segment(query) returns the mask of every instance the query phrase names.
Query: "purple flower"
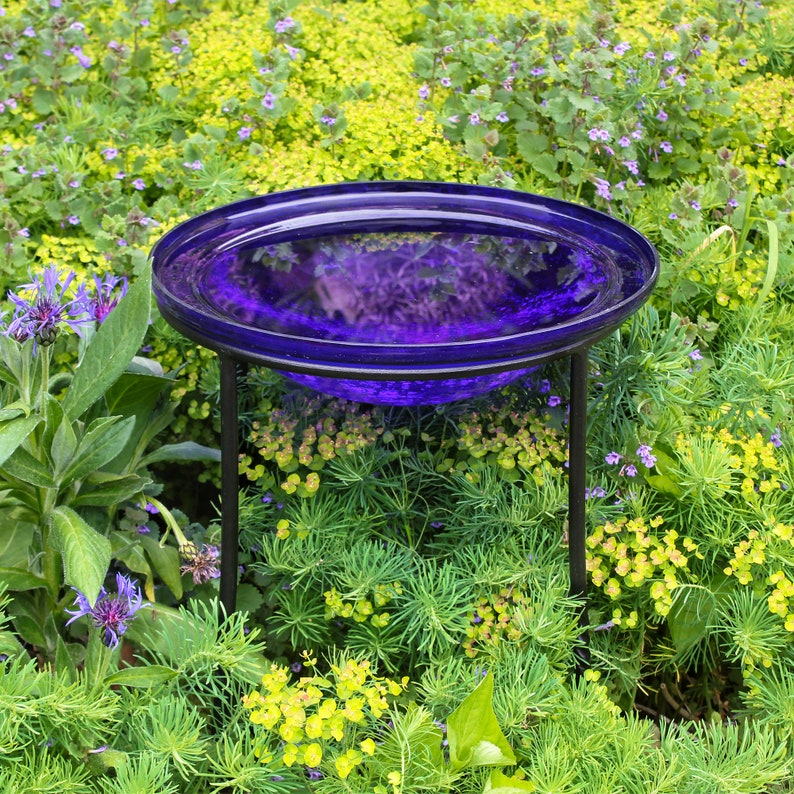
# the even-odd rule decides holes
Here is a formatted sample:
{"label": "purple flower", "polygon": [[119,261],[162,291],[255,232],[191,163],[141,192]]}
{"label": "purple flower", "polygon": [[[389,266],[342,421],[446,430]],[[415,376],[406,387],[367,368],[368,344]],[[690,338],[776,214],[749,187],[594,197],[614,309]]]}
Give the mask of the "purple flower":
{"label": "purple flower", "polygon": [[673,153],[673,148],[672,144],[668,141],[662,141],[659,146],[661,150],[667,153]]}
{"label": "purple flower", "polygon": [[545,69],[542,67],[537,66],[539,67],[535,67],[530,70],[530,74],[535,77],[539,77],[545,74]]}
{"label": "purple flower", "polygon": [[560,405],[562,401],[560,396],[555,395],[550,395],[546,403],[551,407],[555,407]]}
{"label": "purple flower", "polygon": [[96,275],[93,276],[96,292],[95,297],[91,298],[88,305],[89,314],[95,321],[101,324],[116,306],[121,298],[127,293],[127,279],[123,277],[119,278],[112,275],[106,275],[104,281]]}
{"label": "purple flower", "polygon": [[82,593],[74,588],[77,595],[74,604],[79,608],[75,611],[64,610],[72,616],[67,622],[66,626],[83,616],[89,616],[95,627],[106,630],[103,640],[105,645],[111,648],[117,647],[121,638],[138,611],[144,606],[141,593],[136,582],[119,573],[116,575],[117,593],[109,595],[103,586],[93,607]]}
{"label": "purple flower", "polygon": [[697,348],[688,353],[691,360],[695,361],[702,360],[703,356],[698,348]]}
{"label": "purple flower", "polygon": [[639,169],[638,162],[634,160],[626,160],[623,164],[632,174],[636,175],[639,173]]}
{"label": "purple flower", "polygon": [[608,201],[612,201],[612,195],[610,191],[610,183],[606,180],[598,178],[595,179],[596,189],[596,195],[600,196]]}
{"label": "purple flower", "polygon": [[69,51],[76,56],[80,64],[83,68],[87,69],[91,67],[92,63],[91,59],[83,53],[81,47],[77,46],[73,46]]}
{"label": "purple flower", "polygon": [[268,91],[263,98],[261,102],[262,106],[266,109],[270,110],[274,108],[276,99],[275,95],[272,92]]}
{"label": "purple flower", "polygon": [[115,159],[119,155],[118,149],[112,147],[108,147],[100,151],[102,155],[107,161]]}
{"label": "purple flower", "polygon": [[479,114],[475,112],[469,115],[468,119],[470,124],[475,126],[480,124],[480,118]]}
{"label": "purple flower", "polygon": [[593,127],[588,132],[588,136],[591,140],[596,141],[608,141],[610,137],[609,133],[607,130]]}
{"label": "purple flower", "polygon": [[616,55],[621,56],[625,54],[631,47],[630,43],[625,41],[616,45],[613,49],[613,51]]}
{"label": "purple flower", "polygon": [[691,200],[690,202],[690,206],[697,211],[701,211],[701,206],[699,202],[695,200]]}
{"label": "purple flower", "polygon": [[295,21],[289,16],[277,21],[275,24],[275,31],[280,34],[284,33],[295,26]]}
{"label": "purple flower", "polygon": [[75,226],[80,224],[80,220],[78,216],[74,215],[69,215],[71,216],[68,216],[67,220],[70,225],[75,225]]}
{"label": "purple flower", "polygon": [[144,190],[146,186],[144,181],[140,178],[136,178],[138,179],[133,180],[132,185],[136,190]]}
{"label": "purple flower", "polygon": [[238,136],[240,140],[244,140],[250,138],[252,133],[253,129],[252,127],[244,126],[238,132]]}
{"label": "purple flower", "polygon": [[619,463],[623,456],[615,451],[611,451],[605,458],[605,462],[611,465],[615,465],[615,464]]}
{"label": "purple flower", "polygon": [[336,118],[327,115],[323,115],[320,120],[322,124],[330,127],[336,124]]}
{"label": "purple flower", "polygon": [[656,464],[657,460],[656,456],[652,455],[652,448],[648,445],[642,445],[636,450],[636,455],[640,458],[643,465],[650,469]]}
{"label": "purple flower", "polygon": [[778,448],[782,446],[783,442],[779,431],[775,431],[777,432],[772,433],[770,437],[770,441],[774,447]]}
{"label": "purple flower", "polygon": [[429,98],[430,91],[428,85],[424,84],[419,88],[418,93],[419,98],[423,100]]}
{"label": "purple flower", "polygon": [[195,584],[202,584],[207,582],[211,579],[220,577],[220,571],[215,564],[220,559],[220,552],[217,546],[205,544],[199,549],[194,543],[190,542],[180,547],[180,554],[183,560],[181,574],[190,573]]}
{"label": "purple flower", "polygon": [[675,60],[675,55],[674,53],[670,51],[666,51],[663,55],[663,60],[666,61],[671,61]]}
{"label": "purple flower", "polygon": [[288,45],[284,45],[291,60],[296,60],[298,56],[300,51],[296,48],[292,47]]}
{"label": "purple flower", "polygon": [[628,464],[622,469],[621,473],[622,473],[629,477],[635,477],[638,472],[637,468],[632,464]]}
{"label": "purple flower", "polygon": [[496,115],[495,120],[503,123],[509,121],[509,117],[505,111],[503,111]]}
{"label": "purple flower", "polygon": [[593,628],[594,631],[608,631],[612,629],[615,625],[612,620],[608,620],[608,621],[600,625]]}
{"label": "purple flower", "polygon": [[659,109],[658,114],[657,112],[656,118],[662,122],[666,122],[669,118],[668,115],[665,110],[661,109]]}
{"label": "purple flower", "polygon": [[[21,286],[19,295],[9,294],[9,298],[14,305],[14,313],[4,334],[22,342],[33,337],[37,344],[48,345],[54,341],[60,328],[67,326],[80,333],[81,327],[90,321],[87,311],[84,287],[80,285],[75,291],[71,289],[75,276],[74,272],[60,271],[53,265],[33,277],[32,282]],[[28,297],[23,297],[24,293],[34,293]]]}
{"label": "purple flower", "polygon": [[618,143],[622,148],[626,148],[631,145],[631,141],[629,137],[624,135],[619,139]]}

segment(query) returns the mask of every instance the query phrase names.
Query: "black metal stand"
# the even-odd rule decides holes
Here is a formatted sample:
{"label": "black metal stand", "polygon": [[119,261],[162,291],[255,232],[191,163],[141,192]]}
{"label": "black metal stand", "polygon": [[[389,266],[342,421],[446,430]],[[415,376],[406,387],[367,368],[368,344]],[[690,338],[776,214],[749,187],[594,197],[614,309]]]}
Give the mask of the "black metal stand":
{"label": "black metal stand", "polygon": [[[569,449],[568,541],[569,551],[570,595],[583,599],[580,621],[583,629],[587,622],[585,604],[587,581],[585,550],[586,527],[585,516],[587,399],[588,347],[570,353],[570,396],[568,437]],[[238,536],[239,512],[238,476],[239,442],[237,381],[238,375],[238,361],[230,356],[219,353],[220,369],[222,481],[221,490],[222,510],[220,603],[226,615],[235,610],[238,574]],[[588,663],[586,646],[578,653],[580,669]]]}

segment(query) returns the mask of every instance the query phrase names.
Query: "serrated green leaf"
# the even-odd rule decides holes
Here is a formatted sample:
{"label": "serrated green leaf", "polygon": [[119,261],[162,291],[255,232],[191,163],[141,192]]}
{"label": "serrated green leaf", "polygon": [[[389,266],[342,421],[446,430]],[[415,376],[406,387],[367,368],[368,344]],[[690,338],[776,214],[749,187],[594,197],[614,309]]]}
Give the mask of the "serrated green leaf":
{"label": "serrated green leaf", "polygon": [[140,347],[148,326],[151,302],[151,269],[147,268],[132,285],[126,295],[98,329],[74,374],[73,381],[63,400],[63,409],[70,418],[76,418],[102,396],[121,375]]}
{"label": "serrated green leaf", "polygon": [[94,530],[72,508],[61,506],[54,509],[50,515],[51,537],[53,544],[61,553],[63,559],[65,583],[77,589],[86,597],[90,604],[94,604],[104,581],[111,558],[111,545],[108,539]]}
{"label": "serrated green leaf", "polygon": [[38,425],[41,421],[41,417],[32,414],[32,416],[15,418],[4,422],[0,425],[0,466],[7,460]]}

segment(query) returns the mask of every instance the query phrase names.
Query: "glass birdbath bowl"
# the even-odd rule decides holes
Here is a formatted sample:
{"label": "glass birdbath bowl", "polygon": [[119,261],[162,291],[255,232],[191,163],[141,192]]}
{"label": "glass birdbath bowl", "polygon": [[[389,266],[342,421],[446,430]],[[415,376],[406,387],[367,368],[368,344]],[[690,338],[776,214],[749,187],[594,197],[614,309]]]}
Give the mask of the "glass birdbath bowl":
{"label": "glass birdbath bowl", "polygon": [[243,200],[191,218],[165,234],[152,250],[154,294],[164,319],[190,339],[217,352],[221,358],[222,390],[223,519],[221,599],[228,611],[234,607],[237,569],[237,419],[236,366],[239,362],[266,365],[313,389],[364,403],[406,405],[441,403],[473,396],[507,384],[541,364],[562,357],[572,357],[569,434],[569,533],[572,591],[584,595],[584,435],[586,424],[587,348],[614,330],[647,300],[658,276],[658,253],[639,232],[609,215],[567,202],[509,190],[461,184],[385,181],[312,187]]}

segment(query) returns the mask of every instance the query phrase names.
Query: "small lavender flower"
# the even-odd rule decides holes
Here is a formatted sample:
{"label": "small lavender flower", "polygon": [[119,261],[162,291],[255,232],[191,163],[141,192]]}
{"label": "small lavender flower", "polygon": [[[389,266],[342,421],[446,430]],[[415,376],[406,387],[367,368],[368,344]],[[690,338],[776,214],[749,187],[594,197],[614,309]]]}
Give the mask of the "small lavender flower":
{"label": "small lavender flower", "polygon": [[690,359],[694,361],[698,361],[703,359],[703,355],[697,347],[696,349],[692,350],[688,355]]}
{"label": "small lavender flower", "polygon": [[652,453],[652,448],[648,445],[642,445],[637,449],[636,454],[647,468],[651,468],[657,463],[657,458]]}
{"label": "small lavender flower", "polygon": [[274,108],[275,104],[276,97],[272,92],[268,91],[263,98],[261,102],[262,106],[266,109],[270,110]]}
{"label": "small lavender flower", "polygon": [[596,191],[596,195],[600,196],[608,201],[611,201],[613,197],[610,189],[610,185],[609,181],[599,178],[595,178]]}
{"label": "small lavender flower", "polygon": [[615,451],[610,451],[605,458],[605,462],[611,465],[615,465],[615,464],[619,463],[623,456]]}
{"label": "small lavender flower", "polygon": [[140,178],[136,178],[138,179],[133,180],[132,185],[136,190],[144,190],[146,186],[144,180]]}
{"label": "small lavender flower", "polygon": [[105,629],[103,643],[110,648],[117,647],[121,638],[138,611],[144,606],[141,593],[136,581],[132,581],[127,577],[119,573],[116,575],[117,593],[109,595],[103,586],[93,607],[82,593],[74,588],[77,595],[75,601],[76,611],[65,610],[71,617],[67,622],[67,626],[82,616],[88,616],[96,628]]}
{"label": "small lavender flower", "polygon": [[634,477],[637,475],[638,471],[635,465],[629,464],[622,469],[621,473],[629,477]]}
{"label": "small lavender flower", "polygon": [[280,34],[284,33],[295,26],[295,21],[289,16],[279,20],[275,24],[275,31]]}
{"label": "small lavender flower", "polygon": [[428,84],[424,84],[418,89],[418,94],[419,98],[423,100],[428,98],[430,94],[430,90]]}
{"label": "small lavender flower", "polygon": [[660,144],[660,149],[668,154],[673,152],[673,145],[668,141],[662,141]]}
{"label": "small lavender flower", "polygon": [[320,120],[322,124],[330,127],[336,124],[336,118],[328,115],[323,115]]}
{"label": "small lavender flower", "polygon": [[561,397],[557,395],[551,395],[548,397],[547,404],[551,407],[556,407],[560,405],[562,401]]}
{"label": "small lavender flower", "polygon": [[[87,311],[85,291],[81,284],[73,293],[70,288],[76,276],[73,272],[60,271],[53,265],[36,275],[31,282],[20,287],[20,294],[9,293],[9,299],[14,305],[14,313],[4,334],[22,342],[33,337],[37,344],[48,345],[55,341],[58,331],[65,326],[70,328],[79,334],[83,325],[90,321]],[[30,297],[24,296],[32,291]]]}
{"label": "small lavender flower", "polygon": [[245,126],[240,128],[238,132],[238,136],[240,140],[244,140],[250,138],[251,134],[252,134],[253,128],[248,126]]}
{"label": "small lavender flower", "polygon": [[774,447],[779,448],[783,445],[783,442],[779,431],[775,431],[777,432],[772,433],[770,437],[770,441]]}
{"label": "small lavender flower", "polygon": [[195,584],[202,584],[207,582],[211,579],[220,577],[220,571],[215,564],[219,560],[220,552],[217,546],[205,544],[199,549],[195,543],[188,543],[180,547],[180,554],[183,560],[181,574],[190,573]]}
{"label": "small lavender flower", "polygon": [[495,120],[504,123],[509,121],[509,117],[505,111],[503,111],[496,115]]}

